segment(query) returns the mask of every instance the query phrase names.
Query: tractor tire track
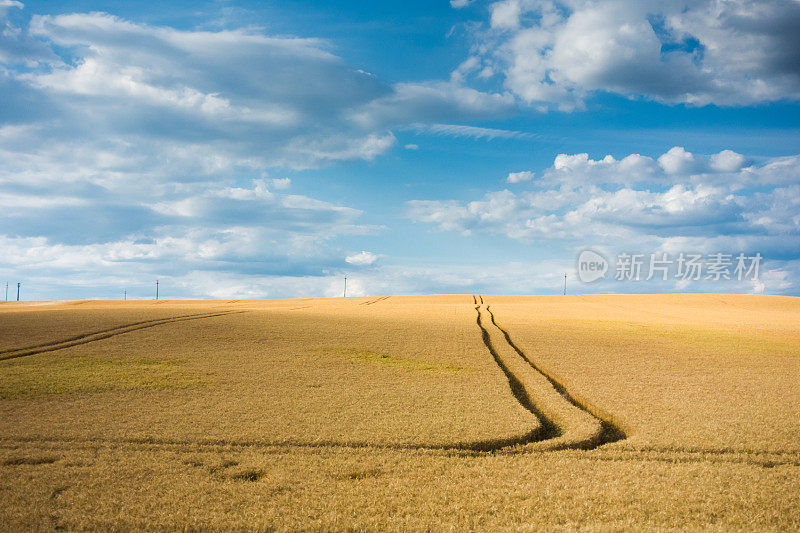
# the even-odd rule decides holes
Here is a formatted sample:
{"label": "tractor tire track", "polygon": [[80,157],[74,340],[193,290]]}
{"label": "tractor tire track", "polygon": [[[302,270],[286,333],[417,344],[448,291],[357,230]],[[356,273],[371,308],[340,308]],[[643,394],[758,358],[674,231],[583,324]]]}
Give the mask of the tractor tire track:
{"label": "tractor tire track", "polygon": [[533,429],[528,434],[528,442],[543,440],[561,436],[560,429],[538,409],[525,385],[509,368],[495,348],[488,331],[483,323],[480,306],[476,306],[477,317],[476,321],[481,333],[484,344],[500,369],[505,375],[509,384],[512,394],[518,402],[536,418],[536,423]]}
{"label": "tractor tire track", "polygon": [[363,302],[362,302],[358,305],[372,305],[381,301],[388,299],[390,296],[384,296],[373,299]]}
{"label": "tractor tire track", "polygon": [[[258,449],[265,453],[286,453],[286,449],[304,449],[311,452],[339,449],[405,452],[478,457],[498,454],[540,456],[550,453],[545,450],[530,451],[526,446],[516,446],[518,439],[513,438],[449,444],[379,443],[364,441],[354,441],[283,439],[269,440],[215,439],[175,439],[155,437],[118,437],[20,436],[16,437],[0,437],[0,449],[14,450],[31,445],[44,449],[69,451],[82,449],[95,450],[101,447],[128,449],[132,451],[169,450],[181,453],[195,453],[201,449],[205,451],[230,451],[238,449]],[[688,452],[672,452],[644,447],[635,451],[617,448],[611,449],[600,448],[588,453],[578,450],[566,451],[571,459],[595,462],[662,462],[674,464],[688,463],[717,464],[744,464],[765,468],[780,466],[800,467],[800,455],[796,452],[781,452],[747,451],[731,452],[711,449],[696,453]]]}
{"label": "tractor tire track", "polygon": [[218,438],[202,439],[175,439],[155,437],[122,437],[118,438],[92,437],[25,436],[15,437],[0,437],[0,447],[13,447],[17,444],[40,444],[49,443],[71,447],[77,444],[89,446],[104,445],[123,445],[162,447],[185,447],[195,450],[199,447],[279,448],[283,447],[302,448],[339,448],[434,452],[479,455],[510,449],[515,450],[523,449],[518,445],[528,443],[529,435],[513,435],[479,440],[436,443],[412,442],[384,443],[360,440],[306,439],[289,438],[270,440],[247,440]]}
{"label": "tractor tire track", "polygon": [[193,317],[206,315],[208,313],[194,313],[196,314],[182,315],[171,317],[165,317],[129,323],[109,328],[76,335],[63,339],[14,348],[9,348],[0,350],[0,360],[3,354],[13,352],[17,352],[25,350],[30,350],[76,340],[95,335],[133,326],[152,323],[170,319]]}
{"label": "tractor tire track", "polygon": [[[514,396],[521,405],[539,418],[542,429],[536,442],[532,441],[525,447],[531,451],[540,451],[564,449],[577,449],[588,450],[619,439],[621,431],[596,415],[585,407],[566,391],[565,387],[537,367],[513,342],[507,332],[498,326],[489,305],[475,305],[477,320],[484,343],[500,368],[506,374]],[[489,315],[490,319],[487,324],[484,319],[482,309]],[[484,301],[481,295],[477,297],[480,302]]]}
{"label": "tractor tire track", "polygon": [[487,312],[489,313],[491,322],[503,335],[508,345],[527,363],[547,380],[553,388],[573,406],[584,411],[600,421],[603,430],[602,439],[602,443],[610,443],[625,439],[626,435],[620,424],[612,420],[610,416],[601,414],[600,410],[589,405],[587,401],[578,398],[569,392],[565,386],[558,380],[550,374],[546,372],[520,349],[517,344],[513,342],[507,330],[497,324],[494,314],[487,305]]}
{"label": "tractor tire track", "polygon": [[246,311],[222,311],[222,312],[188,315],[138,322],[72,337],[58,341],[35,346],[6,351],[0,355],[0,361],[12,359],[54,351],[105,339],[130,332],[166,324],[242,313]]}

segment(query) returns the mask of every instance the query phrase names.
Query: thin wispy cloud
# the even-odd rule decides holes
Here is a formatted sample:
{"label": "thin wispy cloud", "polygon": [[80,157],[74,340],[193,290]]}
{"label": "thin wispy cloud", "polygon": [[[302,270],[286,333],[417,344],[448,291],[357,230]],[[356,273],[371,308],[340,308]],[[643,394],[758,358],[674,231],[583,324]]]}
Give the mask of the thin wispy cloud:
{"label": "thin wispy cloud", "polygon": [[511,139],[532,140],[541,139],[541,135],[528,132],[464,125],[435,123],[437,124],[422,124],[418,123],[413,125],[413,129],[417,132],[441,136],[467,138],[482,140],[505,139]]}

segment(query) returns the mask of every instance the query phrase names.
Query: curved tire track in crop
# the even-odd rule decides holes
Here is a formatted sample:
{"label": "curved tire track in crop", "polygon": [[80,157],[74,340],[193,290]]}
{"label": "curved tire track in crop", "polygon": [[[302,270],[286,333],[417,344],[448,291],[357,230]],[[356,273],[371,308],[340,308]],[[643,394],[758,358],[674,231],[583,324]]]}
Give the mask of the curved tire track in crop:
{"label": "curved tire track in crop", "polygon": [[530,358],[513,342],[508,331],[498,324],[493,313],[487,305],[487,312],[489,313],[491,322],[503,335],[508,345],[527,363],[536,371],[541,374],[560,395],[573,406],[587,413],[600,421],[602,427],[601,444],[615,442],[626,438],[626,433],[619,424],[613,421],[612,417],[600,413],[600,410],[589,405],[588,401],[578,398],[569,392],[565,386],[558,380],[550,374],[546,372]]}
{"label": "curved tire track in crop", "polygon": [[538,424],[529,434],[528,442],[531,442],[560,437],[562,433],[559,427],[552,423],[550,419],[538,409],[533,400],[529,389],[511,370],[507,362],[498,353],[491,338],[490,334],[483,322],[480,306],[476,306],[477,317],[476,322],[481,331],[482,340],[498,366],[506,377],[513,396],[522,406],[536,417]]}
{"label": "curved tire track in crop", "polygon": [[[477,321],[484,343],[500,368],[506,375],[515,398],[539,419],[542,428],[536,441],[526,445],[526,449],[541,451],[563,449],[592,449],[604,444],[625,438],[624,432],[609,419],[599,416],[596,411],[577,399],[557,380],[545,372],[528,357],[513,341],[507,331],[499,326],[489,305],[484,305],[482,296],[478,296],[479,305],[475,306]],[[484,317],[484,311],[489,317],[488,324]]]}
{"label": "curved tire track in crop", "polygon": [[186,315],[131,323],[115,327],[79,335],[60,340],[33,346],[14,349],[8,349],[0,352],[0,361],[28,356],[58,350],[105,339],[130,332],[157,326],[185,321],[216,317],[241,313],[246,311],[221,311],[221,312]]}
{"label": "curved tire track in crop", "polygon": [[166,317],[135,322],[130,323],[101,330],[76,335],[59,340],[45,342],[33,345],[24,346],[16,348],[9,348],[0,350],[0,359],[2,355],[11,352],[17,352],[25,350],[32,350],[38,348],[71,341],[102,333],[113,331],[123,328],[144,324],[148,324],[165,320],[182,318],[195,317],[208,314],[209,313],[194,313],[196,314],[182,315],[171,317]]}

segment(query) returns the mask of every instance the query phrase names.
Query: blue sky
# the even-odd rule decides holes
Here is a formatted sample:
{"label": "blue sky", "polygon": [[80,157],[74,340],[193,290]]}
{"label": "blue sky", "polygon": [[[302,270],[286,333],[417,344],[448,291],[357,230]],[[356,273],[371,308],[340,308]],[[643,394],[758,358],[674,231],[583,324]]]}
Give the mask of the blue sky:
{"label": "blue sky", "polygon": [[[800,1],[774,0],[758,3],[720,0],[654,1],[531,0],[408,2],[24,2],[0,0],[0,281],[22,282],[24,299],[60,299],[152,297],[156,278],[169,299],[339,296],[345,274],[351,295],[437,293],[560,293],[566,273],[569,292],[725,292],[800,295]],[[683,279],[678,271],[677,257],[698,255],[706,268],[715,253],[763,257],[757,279],[723,279]],[[587,247],[608,258],[607,278],[583,284],[576,271],[576,257]],[[641,280],[617,280],[620,254],[640,254],[646,264]],[[652,253],[675,261],[667,279],[645,279]]]}

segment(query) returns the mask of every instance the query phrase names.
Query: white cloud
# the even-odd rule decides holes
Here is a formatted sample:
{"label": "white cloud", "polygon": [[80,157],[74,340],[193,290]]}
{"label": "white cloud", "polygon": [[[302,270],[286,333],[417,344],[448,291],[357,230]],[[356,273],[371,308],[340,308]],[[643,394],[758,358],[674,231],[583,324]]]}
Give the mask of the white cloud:
{"label": "white cloud", "polygon": [[187,31],[132,23],[103,13],[32,17],[29,32],[40,40],[69,50],[78,57],[69,62],[56,61],[48,68],[11,73],[43,100],[57,103],[56,120],[63,117],[63,124],[75,124],[74,116],[81,116],[79,132],[85,145],[87,132],[96,132],[97,138],[128,139],[154,152],[149,158],[175,159],[184,150],[215,158],[226,169],[234,166],[311,168],[332,161],[351,159],[370,159],[392,147],[391,136],[380,124],[372,128],[357,127],[341,117],[343,110],[360,106],[393,91],[372,76],[348,67],[341,59],[327,51],[328,44],[320,40],[285,37],[273,37],[243,30]]}
{"label": "white cloud", "polygon": [[[342,253],[334,243],[338,236],[375,233],[379,228],[357,224],[361,211],[303,196],[278,192],[274,186],[288,183],[283,180],[256,179],[249,186],[196,183],[129,194],[122,201],[115,192],[99,188],[65,188],[61,196],[39,193],[40,189],[23,188],[27,193],[17,193],[12,183],[0,195],[0,222],[4,235],[0,237],[6,252],[0,266],[0,271],[23,276],[29,286],[38,286],[43,298],[64,297],[58,290],[66,278],[71,286],[64,289],[82,294],[80,286],[92,287],[95,292],[87,296],[109,295],[106,291],[127,283],[133,298],[136,283],[144,279],[168,279],[176,295],[198,294],[198,288],[190,286],[193,272],[214,272],[217,279],[274,278],[294,277],[307,280],[326,276],[331,269],[342,264]],[[255,292],[263,296],[273,293]]]}
{"label": "white cloud", "polygon": [[[505,86],[523,101],[536,105],[551,105],[567,110],[582,106],[585,99],[595,91],[613,92],[628,97],[644,97],[668,103],[743,105],[800,98],[800,38],[794,29],[800,24],[800,4],[795,0],[772,0],[761,2],[742,0],[693,0],[686,2],[663,2],[655,0],[616,0],[600,3],[589,0],[501,0],[491,4],[488,25],[478,26],[475,32],[479,63],[489,65],[492,72],[501,72]],[[472,66],[474,72],[484,72],[478,66]]]}
{"label": "white cloud", "polygon": [[473,0],[450,0],[450,6],[456,9],[460,9],[465,7],[471,4]]}
{"label": "white cloud", "polygon": [[[744,167],[736,153],[691,156],[692,173],[676,164],[689,159],[684,149],[669,150],[663,167],[650,157],[634,154],[619,160],[609,156],[594,161],[585,154],[560,154],[527,189],[517,192],[506,190],[489,192],[475,200],[464,202],[452,200],[419,200],[408,202],[407,216],[414,222],[430,225],[441,231],[457,232],[463,235],[499,235],[542,250],[571,250],[575,253],[587,247],[602,250],[609,258],[621,252],[647,254],[664,251],[674,258],[679,253],[761,253],[766,260],[762,278],[756,281],[736,280],[723,284],[695,283],[652,285],[594,284],[591,289],[598,291],[715,291],[792,293],[798,289],[796,277],[800,272],[800,185],[796,184],[800,156],[766,159],[757,165]],[[626,173],[631,169],[649,178],[643,181]],[[737,163],[719,165],[720,157]],[[573,271],[571,265],[561,271]]]}
{"label": "white cloud", "polygon": [[418,132],[444,136],[491,140],[499,138],[504,139],[536,139],[538,136],[532,133],[501,129],[451,124],[415,124],[411,126]]}
{"label": "white cloud", "polygon": [[290,188],[291,184],[291,178],[274,178],[269,180],[269,184],[275,189],[280,190],[284,190]]}
{"label": "white cloud", "polygon": [[655,159],[639,154],[631,154],[619,160],[610,155],[597,160],[591,159],[587,153],[557,155],[551,168],[545,170],[538,181],[548,184],[568,184],[574,187],[586,182],[595,185],[627,184],[673,185],[683,183],[718,185],[735,188],[742,188],[752,184],[755,179],[773,185],[789,183],[800,162],[800,156],[771,158],[760,167],[745,167],[746,160],[742,155],[727,149],[713,155],[696,155],[677,145]]}
{"label": "white cloud", "polygon": [[610,154],[599,160],[592,160],[586,152],[579,154],[560,154],[556,156],[553,166],[544,173],[542,181],[552,183],[567,183],[571,185],[579,185],[589,178],[591,184],[614,183],[622,183],[629,184],[654,181],[659,179],[660,169],[652,158],[638,154],[630,154],[621,160],[617,160]]}
{"label": "white cloud", "polygon": [[744,166],[745,162],[744,156],[733,151],[729,150],[724,150],[716,154],[713,154],[710,158],[710,165],[714,170],[726,172],[735,172],[739,170]]}
{"label": "white cloud", "polygon": [[686,151],[683,147],[672,147],[669,151],[658,158],[658,163],[667,174],[685,174],[692,170],[695,163],[694,157],[691,153]]}
{"label": "white cloud", "polygon": [[416,144],[407,144],[403,147],[407,150],[418,150],[419,148],[420,147]]}
{"label": "white cloud", "polygon": [[[45,45],[29,35],[24,29],[16,26],[7,19],[8,12],[13,9],[24,9],[23,3],[13,0],[0,0],[0,64],[17,65],[23,65],[28,68],[35,68],[43,63],[48,63],[57,59],[56,55]],[[2,82],[2,75],[0,75],[0,82]]]}
{"label": "white cloud", "polygon": [[349,116],[353,123],[370,128],[382,125],[405,126],[419,122],[432,123],[445,121],[503,117],[512,114],[517,108],[512,94],[483,92],[465,86],[456,80],[412,83],[398,83],[392,86],[392,91],[354,110]]}
{"label": "white cloud", "polygon": [[[585,154],[570,155],[560,154],[530,189],[516,193],[506,190],[487,193],[480,199],[464,203],[450,200],[419,200],[408,203],[408,215],[411,220],[434,225],[444,231],[455,231],[467,235],[477,232],[502,235],[525,242],[550,241],[583,242],[588,244],[650,242],[653,246],[679,238],[695,238],[709,242],[715,237],[737,237],[739,246],[748,251],[763,245],[774,255],[800,258],[800,186],[782,184],[796,178],[800,157],[767,159],[761,166],[741,167],[737,154],[724,152],[722,158],[736,160],[736,164],[719,165],[719,156],[693,156],[681,148],[674,148],[655,160],[635,153],[619,161],[610,156],[594,161]],[[687,161],[695,171],[689,174]]]}
{"label": "white cloud", "polygon": [[510,29],[514,29],[518,28],[520,23],[519,19],[522,12],[521,2],[518,0],[505,0],[492,4],[490,9],[491,13],[491,25],[493,28]]}
{"label": "white cloud", "polygon": [[345,259],[346,262],[357,266],[366,266],[371,265],[377,261],[378,257],[376,254],[366,251],[361,251],[360,253],[352,255],[347,256]]}
{"label": "white cloud", "polygon": [[532,171],[522,171],[518,172],[513,172],[509,173],[506,179],[507,183],[519,183],[529,181],[533,178],[535,173]]}
{"label": "white cloud", "polygon": [[[190,31],[133,23],[105,13],[34,16],[28,28],[0,31],[0,64],[7,63],[1,72],[15,84],[5,96],[21,113],[16,126],[0,125],[0,169],[0,181],[19,175],[19,180],[90,179],[96,182],[129,179],[163,181],[168,175],[178,180],[194,180],[245,172],[259,172],[272,167],[308,169],[350,160],[372,160],[390,150],[397,142],[390,129],[408,127],[411,123],[490,117],[512,112],[514,103],[512,95],[481,92],[448,80],[386,85],[364,70],[354,69],[329,51],[330,45],[319,39],[269,36],[254,30]],[[69,57],[62,60],[54,51]]]}
{"label": "white cloud", "polygon": [[[22,4],[0,0],[0,88],[6,109],[14,109],[14,123],[0,122],[0,234],[15,255],[0,262],[0,270],[19,272],[55,287],[60,278],[80,283],[117,283],[123,275],[145,279],[157,275],[182,286],[183,294],[197,294],[191,280],[203,278],[197,272],[211,271],[244,293],[257,294],[238,282],[252,275],[274,278],[295,276],[299,281],[291,286],[323,287],[316,280],[343,266],[345,253],[335,241],[340,236],[377,232],[382,228],[359,224],[360,211],[307,196],[287,194],[290,178],[267,178],[290,169],[311,169],[356,160],[375,160],[398,144],[392,129],[408,129],[414,124],[495,117],[513,112],[516,103],[510,94],[480,92],[454,80],[385,84],[366,71],[352,67],[332,52],[332,44],[320,39],[267,35],[261,29],[185,30],[133,22],[104,13],[33,16],[26,27],[13,26],[4,13]],[[350,256],[351,264],[367,265],[378,257],[367,252]]]}
{"label": "white cloud", "polygon": [[8,11],[12,8],[16,8],[23,9],[24,7],[23,3],[15,0],[0,0],[0,18],[5,17]]}

